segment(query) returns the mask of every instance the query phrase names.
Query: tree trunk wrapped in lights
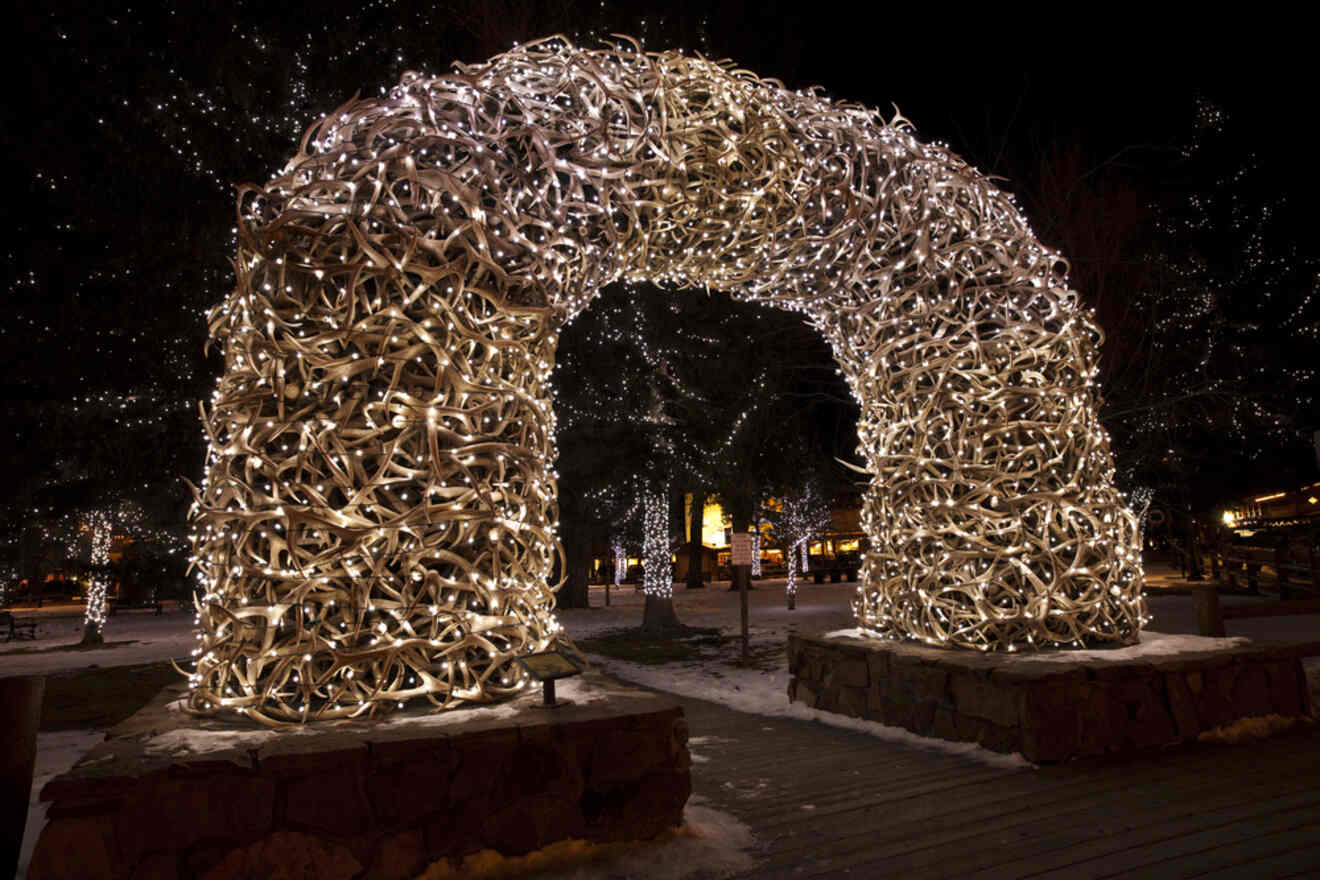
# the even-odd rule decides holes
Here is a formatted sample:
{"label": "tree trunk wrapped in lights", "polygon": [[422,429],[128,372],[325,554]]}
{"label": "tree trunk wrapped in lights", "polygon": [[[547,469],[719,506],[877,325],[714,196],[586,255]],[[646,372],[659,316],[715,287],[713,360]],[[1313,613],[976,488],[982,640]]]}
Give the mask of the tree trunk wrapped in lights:
{"label": "tree trunk wrapped in lights", "polygon": [[103,643],[103,632],[107,614],[109,578],[105,569],[110,562],[110,551],[113,535],[111,515],[106,511],[96,510],[89,516],[91,533],[89,555],[91,570],[85,606],[82,643],[95,645]]}
{"label": "tree trunk wrapped in lights", "polygon": [[627,559],[625,550],[622,544],[616,543],[612,545],[613,557],[613,584],[616,589],[621,585],[626,575],[627,567]]}
{"label": "tree trunk wrapped in lights", "polygon": [[761,520],[758,516],[753,525],[752,542],[752,561],[750,574],[752,578],[760,578],[762,574],[761,551]]}
{"label": "tree trunk wrapped in lights", "polygon": [[826,337],[861,407],[861,455],[872,478],[862,519],[869,538],[857,608],[860,626],[875,633],[988,650],[1136,639],[1143,612],[1134,520],[1113,489],[1107,437],[1095,418],[1095,329],[1067,288],[1062,259],[1037,242],[1011,200],[945,148],[917,141],[907,123],[678,53],[645,54],[626,44],[588,52],[553,38],[434,79],[410,73],[387,97],[349,102],[309,131],[300,153],[266,186],[245,188],[240,199],[236,289],[211,315],[212,336],[224,347],[225,369],[205,418],[211,444],[194,522],[201,630],[190,705],[196,711],[236,710],[270,722],[370,714],[419,697],[441,706],[503,698],[523,683],[512,658],[548,646],[558,631],[548,579],[556,553],[554,414],[547,387],[559,327],[588,305],[600,286],[621,276],[716,289],[806,314]]}
{"label": "tree trunk wrapped in lights", "polygon": [[812,481],[807,481],[796,490],[780,500],[779,507],[770,515],[771,523],[777,537],[787,549],[786,605],[789,610],[794,610],[796,606],[797,578],[799,566],[802,574],[807,574],[807,542],[830,522],[831,507]]}
{"label": "tree trunk wrapped in lights", "polygon": [[642,499],[643,515],[643,590],[645,602],[642,630],[653,632],[675,629],[680,626],[673,605],[673,578],[669,537],[669,509],[668,486],[646,488]]}

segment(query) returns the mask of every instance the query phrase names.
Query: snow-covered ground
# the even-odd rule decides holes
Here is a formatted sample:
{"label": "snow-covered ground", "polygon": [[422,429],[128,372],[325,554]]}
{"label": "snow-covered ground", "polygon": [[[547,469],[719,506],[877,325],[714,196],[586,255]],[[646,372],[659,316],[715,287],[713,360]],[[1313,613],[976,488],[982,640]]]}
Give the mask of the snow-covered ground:
{"label": "snow-covered ground", "polygon": [[19,618],[35,617],[39,621],[36,640],[20,640],[0,644],[0,676],[55,673],[79,668],[121,666],[157,662],[173,658],[187,658],[197,643],[192,629],[195,617],[193,610],[170,610],[159,616],[149,611],[127,611],[108,618],[103,633],[107,646],[89,650],[66,650],[79,644],[82,637],[82,617],[76,613],[56,614],[21,609],[15,612]]}
{"label": "snow-covered ground", "polygon": [[[738,593],[730,591],[728,582],[718,582],[703,590],[688,590],[677,584],[674,599],[680,622],[687,626],[719,629],[725,637],[718,650],[705,651],[689,660],[652,665],[590,655],[591,662],[609,675],[658,690],[712,701],[741,712],[819,722],[863,732],[885,740],[967,756],[996,766],[1027,767],[1022,757],[997,754],[975,745],[923,738],[903,729],[807,708],[788,701],[787,637],[790,632],[817,633],[833,631],[855,625],[850,605],[857,584],[799,584],[795,611],[787,610],[783,580],[757,581],[749,596],[749,651],[753,661],[749,667],[739,666],[740,603]],[[612,591],[611,607],[560,611],[560,618],[570,637],[581,641],[640,625],[644,600],[627,585],[622,591]],[[592,589],[592,603],[603,603],[604,589]]]}

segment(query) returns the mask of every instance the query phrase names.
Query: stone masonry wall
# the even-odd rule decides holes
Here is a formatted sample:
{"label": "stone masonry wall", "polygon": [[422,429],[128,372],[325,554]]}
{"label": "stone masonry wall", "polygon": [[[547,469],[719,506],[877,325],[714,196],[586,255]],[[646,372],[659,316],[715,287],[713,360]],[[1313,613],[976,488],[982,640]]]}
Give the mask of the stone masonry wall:
{"label": "stone masonry wall", "polygon": [[415,877],[430,863],[488,849],[516,856],[568,837],[602,842],[650,838],[679,824],[690,789],[687,726],[680,708],[657,698],[626,698],[606,706],[523,712],[513,720],[478,724],[440,728],[386,727],[273,737],[256,749],[217,751],[182,759],[152,758],[139,737],[123,736],[100,745],[72,772],[47,784],[41,797],[53,803],[27,875],[33,880],[113,878],[167,880],[184,877],[231,878],[303,877],[385,880]]}
{"label": "stone masonry wall", "polygon": [[1308,646],[1245,646],[1128,660],[1039,658],[1015,654],[985,654],[928,647],[910,643],[835,636],[827,637],[789,635],[789,699],[807,706],[904,728],[931,738],[977,743],[996,752],[1018,752],[1034,763],[1053,762],[1114,751],[1152,748],[1196,739],[1199,734],[1245,717],[1275,714],[1286,716],[1310,715],[1310,697],[1299,657],[1308,653]]}

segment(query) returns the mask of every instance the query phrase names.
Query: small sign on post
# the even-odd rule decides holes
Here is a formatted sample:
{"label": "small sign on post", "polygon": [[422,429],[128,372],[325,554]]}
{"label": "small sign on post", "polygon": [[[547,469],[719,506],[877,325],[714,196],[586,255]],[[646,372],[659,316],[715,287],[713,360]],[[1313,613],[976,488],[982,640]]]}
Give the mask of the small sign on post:
{"label": "small sign on post", "polygon": [[570,702],[566,700],[556,700],[555,691],[555,680],[581,674],[582,668],[572,659],[558,650],[516,657],[515,660],[531,678],[543,684],[543,697],[542,708],[554,708],[566,705]]}
{"label": "small sign on post", "polygon": [[749,533],[734,532],[731,537],[731,566],[751,566],[753,554],[753,535]]}

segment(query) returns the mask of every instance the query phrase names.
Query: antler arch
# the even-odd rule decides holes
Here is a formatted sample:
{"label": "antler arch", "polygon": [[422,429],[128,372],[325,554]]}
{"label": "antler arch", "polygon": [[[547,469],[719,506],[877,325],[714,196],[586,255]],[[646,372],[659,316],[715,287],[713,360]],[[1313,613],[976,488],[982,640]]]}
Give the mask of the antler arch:
{"label": "antler arch", "polygon": [[1067,288],[1061,258],[1037,242],[1012,200],[942,146],[918,142],[907,123],[694,57],[644,53],[628,42],[589,52],[554,37],[438,78],[410,74],[384,99],[352,101],[309,130],[299,154],[268,184],[242,191],[236,289],[210,318],[227,363],[205,418],[211,445],[196,508],[195,557],[203,589],[193,711],[232,709],[271,722],[372,713],[422,696],[441,706],[505,697],[522,686],[512,658],[545,647],[558,633],[548,579],[556,552],[554,413],[548,385],[558,328],[584,308],[602,285],[621,277],[712,288],[803,313],[825,334],[861,408],[860,451],[872,477],[862,516],[869,539],[855,611],[865,630],[984,650],[1136,639],[1144,611],[1135,523],[1113,488],[1107,436],[1095,417],[1095,350],[1101,336]]}

